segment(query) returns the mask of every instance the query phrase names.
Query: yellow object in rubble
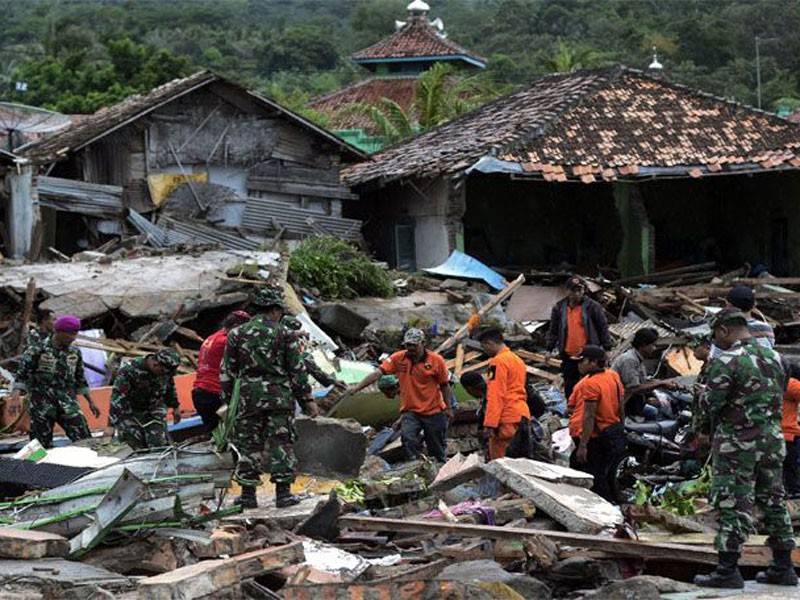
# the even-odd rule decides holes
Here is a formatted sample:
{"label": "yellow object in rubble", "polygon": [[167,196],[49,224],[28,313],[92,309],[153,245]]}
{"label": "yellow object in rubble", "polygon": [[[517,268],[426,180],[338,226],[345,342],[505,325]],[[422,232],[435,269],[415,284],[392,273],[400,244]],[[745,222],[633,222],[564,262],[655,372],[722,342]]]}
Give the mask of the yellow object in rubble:
{"label": "yellow object in rubble", "polygon": [[160,206],[171,194],[178,186],[189,181],[201,183],[208,183],[208,172],[201,173],[179,174],[170,173],[150,174],[147,178],[151,199],[156,206]]}

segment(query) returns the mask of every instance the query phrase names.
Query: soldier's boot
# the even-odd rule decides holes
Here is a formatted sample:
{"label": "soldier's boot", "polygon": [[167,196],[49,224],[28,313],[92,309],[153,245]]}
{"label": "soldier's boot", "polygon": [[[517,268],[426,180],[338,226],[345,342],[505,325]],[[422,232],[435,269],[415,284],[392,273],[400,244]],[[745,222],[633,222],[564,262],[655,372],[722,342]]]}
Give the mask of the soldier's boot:
{"label": "soldier's boot", "polygon": [[715,571],[707,575],[697,575],[694,579],[694,584],[701,587],[732,589],[740,589],[744,588],[744,581],[738,567],[739,553],[733,552],[719,552],[719,563]]}
{"label": "soldier's boot", "polygon": [[302,500],[298,497],[291,494],[289,483],[276,483],[276,508],[283,508],[299,504]]}
{"label": "soldier's boot", "polygon": [[773,549],[773,560],[767,571],[757,572],[756,579],[758,583],[788,586],[796,586],[798,583],[798,577],[793,566],[790,549],[783,549],[781,550]]}
{"label": "soldier's boot", "polygon": [[242,486],[242,493],[233,503],[239,505],[246,509],[252,509],[258,507],[255,487],[249,486]]}

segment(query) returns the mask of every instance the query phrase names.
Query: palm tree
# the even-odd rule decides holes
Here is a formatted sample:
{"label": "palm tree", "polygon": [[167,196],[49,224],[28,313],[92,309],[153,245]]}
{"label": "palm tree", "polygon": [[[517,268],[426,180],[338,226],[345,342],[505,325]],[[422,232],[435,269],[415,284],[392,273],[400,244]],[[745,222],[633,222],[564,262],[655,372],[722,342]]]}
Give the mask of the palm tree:
{"label": "palm tree", "polygon": [[559,38],[556,53],[544,62],[550,71],[560,73],[567,73],[586,68],[596,66],[600,59],[600,55],[594,50],[590,48],[571,46]]}

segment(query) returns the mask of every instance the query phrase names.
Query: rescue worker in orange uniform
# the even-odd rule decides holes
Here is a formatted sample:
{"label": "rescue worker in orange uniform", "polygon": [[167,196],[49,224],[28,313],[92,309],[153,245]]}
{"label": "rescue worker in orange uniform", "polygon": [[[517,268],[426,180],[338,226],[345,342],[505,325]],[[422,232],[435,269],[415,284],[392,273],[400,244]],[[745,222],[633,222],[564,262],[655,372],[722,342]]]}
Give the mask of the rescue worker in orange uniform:
{"label": "rescue worker in orange uniform", "polygon": [[568,401],[569,431],[577,448],[571,458],[571,467],[591,473],[594,478],[593,491],[608,500],[613,501],[610,485],[611,470],[625,452],[624,411],[624,387],[617,372],[606,367],[606,352],[599,346],[587,345],[577,357],[579,370],[583,377],[576,385]]}
{"label": "rescue worker in orange uniform", "polygon": [[784,485],[788,498],[800,498],[800,424],[798,424],[798,405],[800,401],[800,381],[796,377],[796,367],[792,366],[789,371],[790,375],[783,400],[781,427],[786,447],[786,455],[783,465],[783,473]]}
{"label": "rescue worker in orange uniform", "polygon": [[526,370],[524,362],[506,346],[502,333],[497,329],[489,329],[480,333],[478,338],[485,353],[490,356],[486,387],[486,407],[483,424],[484,432],[488,432],[488,448],[490,460],[504,457],[507,447],[515,435],[523,419],[530,420],[526,389]]}

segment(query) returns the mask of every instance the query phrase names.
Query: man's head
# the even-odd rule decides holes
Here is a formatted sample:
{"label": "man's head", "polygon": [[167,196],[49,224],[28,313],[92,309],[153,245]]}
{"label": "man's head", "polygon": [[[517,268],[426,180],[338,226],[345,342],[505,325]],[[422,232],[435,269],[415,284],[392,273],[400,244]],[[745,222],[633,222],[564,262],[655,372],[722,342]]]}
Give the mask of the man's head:
{"label": "man's head", "polygon": [[732,308],[725,308],[715,315],[711,323],[712,334],[714,344],[723,350],[727,350],[737,341],[750,337],[750,334],[747,327],[747,316],[740,309]]}
{"label": "man's head", "polygon": [[247,311],[237,310],[226,316],[222,323],[222,327],[225,331],[229,331],[249,321],[252,317]]}
{"label": "man's head", "polygon": [[155,353],[147,356],[146,361],[146,365],[149,371],[156,375],[164,375],[174,373],[180,364],[180,357],[174,350],[168,349],[162,349]]}
{"label": "man's head", "polygon": [[726,298],[726,306],[728,307],[735,308],[745,313],[749,313],[755,306],[755,293],[753,289],[744,285],[735,285],[729,292]]}
{"label": "man's head", "polygon": [[631,343],[634,349],[636,349],[643,357],[648,358],[654,356],[656,352],[656,345],[659,335],[657,330],[653,328],[642,328],[642,329],[637,330]]}
{"label": "man's head", "polygon": [[40,331],[48,333],[48,334],[53,333],[54,329],[54,315],[52,311],[47,309],[39,309],[37,313],[37,324]]}
{"label": "man's head", "polygon": [[493,357],[505,347],[503,335],[500,329],[494,328],[483,330],[478,336],[478,340],[480,343],[483,350],[488,356]]}
{"label": "man's head", "polygon": [[384,375],[379,378],[377,385],[378,389],[388,398],[395,398],[399,392],[400,386],[398,378],[393,375]]}
{"label": "man's head", "polygon": [[480,374],[472,370],[471,372],[465,373],[460,377],[460,382],[462,386],[470,395],[476,398],[483,398],[486,393],[486,381]]}
{"label": "man's head", "polygon": [[585,282],[579,277],[573,276],[567,281],[566,286],[568,292],[567,297],[569,304],[574,305],[580,304],[583,300],[586,290]]}
{"label": "man's head", "polygon": [[583,375],[596,372],[601,371],[605,368],[607,359],[605,350],[601,347],[593,345],[587,345],[576,358],[579,360],[578,367],[580,374]]}
{"label": "man's head", "polygon": [[704,363],[708,361],[710,355],[712,342],[710,337],[704,336],[695,343],[692,349],[694,357],[698,360]]}
{"label": "man's head", "polygon": [[279,290],[268,287],[264,287],[257,292],[252,302],[255,312],[265,315],[268,319],[276,321],[280,320],[284,313],[285,309],[283,295]]}
{"label": "man's head", "polygon": [[63,347],[69,346],[76,338],[81,326],[81,322],[79,318],[71,315],[66,315],[58,318],[53,324],[53,340],[58,346]]}
{"label": "man's head", "polygon": [[425,352],[425,334],[421,329],[415,328],[411,328],[405,332],[403,340],[403,345],[407,352],[413,360],[417,360],[421,359]]}

